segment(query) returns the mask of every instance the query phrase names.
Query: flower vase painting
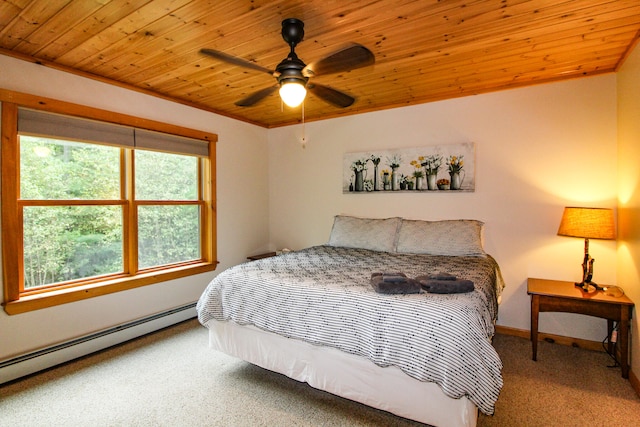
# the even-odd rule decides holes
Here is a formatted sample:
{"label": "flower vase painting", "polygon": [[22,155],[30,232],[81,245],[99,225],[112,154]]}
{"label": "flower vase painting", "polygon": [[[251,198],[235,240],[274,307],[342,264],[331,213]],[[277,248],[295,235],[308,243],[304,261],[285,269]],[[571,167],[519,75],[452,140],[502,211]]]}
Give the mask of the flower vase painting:
{"label": "flower vase painting", "polygon": [[408,148],[384,150],[373,150],[368,152],[346,153],[343,159],[343,193],[366,193],[377,192],[412,193],[420,192],[428,194],[448,192],[475,192],[475,145],[471,142],[454,144],[436,145]]}

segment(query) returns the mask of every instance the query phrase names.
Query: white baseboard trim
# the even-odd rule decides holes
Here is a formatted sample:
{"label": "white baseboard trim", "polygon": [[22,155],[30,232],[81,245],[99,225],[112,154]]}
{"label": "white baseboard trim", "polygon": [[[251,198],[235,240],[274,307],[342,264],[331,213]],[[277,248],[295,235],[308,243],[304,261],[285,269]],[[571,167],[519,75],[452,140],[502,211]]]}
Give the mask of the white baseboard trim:
{"label": "white baseboard trim", "polygon": [[196,317],[195,302],[186,305],[122,324],[94,333],[6,360],[0,362],[0,384],[17,379],[54,366],[130,340],[181,322]]}

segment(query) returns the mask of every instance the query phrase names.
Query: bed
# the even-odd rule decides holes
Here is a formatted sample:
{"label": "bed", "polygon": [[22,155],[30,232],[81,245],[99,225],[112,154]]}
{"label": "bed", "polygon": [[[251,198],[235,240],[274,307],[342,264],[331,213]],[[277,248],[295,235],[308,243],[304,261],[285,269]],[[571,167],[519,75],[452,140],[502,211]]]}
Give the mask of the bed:
{"label": "bed", "polygon": [[[328,243],[235,266],[221,273],[210,282],[197,304],[198,318],[209,330],[211,347],[340,396],[417,421],[436,426],[475,426],[478,412],[493,414],[502,383],[500,359],[491,343],[503,284],[497,262],[482,249],[482,222],[473,220],[422,221],[397,218],[374,219],[337,215]],[[472,292],[438,294],[427,292],[408,294],[388,294],[375,292],[371,275],[378,272],[401,272],[410,278],[442,273],[473,282]]]}

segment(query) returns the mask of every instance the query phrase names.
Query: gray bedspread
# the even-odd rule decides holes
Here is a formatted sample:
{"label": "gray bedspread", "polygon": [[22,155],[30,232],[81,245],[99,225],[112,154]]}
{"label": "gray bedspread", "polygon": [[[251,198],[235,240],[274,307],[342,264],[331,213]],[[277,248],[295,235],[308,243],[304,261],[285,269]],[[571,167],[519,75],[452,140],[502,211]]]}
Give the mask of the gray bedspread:
{"label": "gray bedspread", "polygon": [[[502,385],[501,362],[491,343],[498,309],[497,296],[503,287],[497,263],[492,257],[454,257],[390,253],[328,246],[318,246],[236,266],[220,273],[208,286],[197,304],[198,317],[203,326],[212,319],[250,325],[291,338],[303,340],[312,344],[335,347],[345,352],[365,357],[381,367],[393,365],[415,379],[438,383],[446,395],[453,398],[467,396],[483,413],[492,414]],[[376,293],[370,283],[371,273],[381,271],[403,272],[409,277],[445,272],[474,282],[474,292],[455,294],[433,294],[422,292],[418,294],[392,295]]]}

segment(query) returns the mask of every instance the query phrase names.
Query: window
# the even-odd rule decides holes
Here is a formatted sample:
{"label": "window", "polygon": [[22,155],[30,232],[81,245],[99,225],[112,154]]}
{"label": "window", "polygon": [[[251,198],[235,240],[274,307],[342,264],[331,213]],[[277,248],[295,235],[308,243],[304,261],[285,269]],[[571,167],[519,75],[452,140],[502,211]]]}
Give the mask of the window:
{"label": "window", "polygon": [[29,104],[25,107],[6,101],[2,103],[2,231],[5,310],[12,314],[195,274],[215,269],[215,136],[181,128],[110,113],[108,122],[103,120],[104,112],[82,107],[82,118],[58,113],[79,107],[49,100],[46,105],[55,105],[55,114],[32,108],[42,104],[24,95]]}
{"label": "window", "polygon": [[[23,267],[23,285],[19,291],[23,295],[45,288],[56,287],[71,281],[83,280],[89,277],[123,273],[123,207],[120,203],[120,152],[118,148],[29,136],[18,134],[20,173],[18,209],[22,217]],[[80,201],[87,204],[72,204]]]}

